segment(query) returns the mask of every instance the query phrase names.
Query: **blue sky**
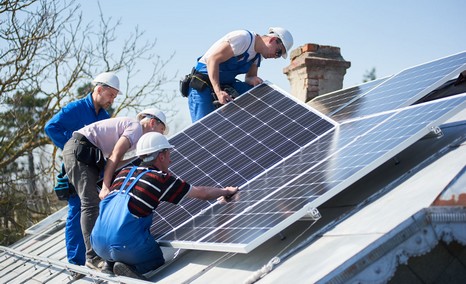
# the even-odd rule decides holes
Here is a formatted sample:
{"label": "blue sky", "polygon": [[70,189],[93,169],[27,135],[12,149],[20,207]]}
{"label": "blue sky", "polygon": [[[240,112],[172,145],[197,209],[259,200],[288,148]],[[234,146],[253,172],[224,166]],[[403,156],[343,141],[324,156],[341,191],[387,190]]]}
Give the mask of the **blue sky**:
{"label": "blue sky", "polygon": [[[270,26],[280,26],[288,29],[294,36],[294,49],[306,43],[312,43],[340,47],[343,58],[351,63],[344,80],[344,88],[360,84],[366,71],[376,67],[376,77],[381,78],[393,74],[410,67],[466,50],[466,0],[446,0],[442,1],[424,0],[411,1],[407,0],[383,1],[356,0],[294,1],[232,1],[210,0],[200,1],[100,0],[105,16],[122,21],[121,36],[128,36],[137,24],[145,32],[145,36],[150,39],[157,38],[155,53],[165,59],[175,51],[175,56],[166,69],[167,74],[176,74],[180,77],[190,71],[197,57],[203,54],[212,43],[229,31],[240,29],[248,29],[264,35]],[[290,91],[289,82],[281,70],[289,64],[289,59],[271,59],[263,61],[258,73],[261,78],[272,82],[286,91]],[[180,109],[179,114],[173,119],[177,128],[183,128],[190,123],[185,99],[181,98],[177,105]],[[86,17],[94,17],[98,15],[97,1],[79,0]],[[177,83],[166,87],[172,90],[177,88]]]}

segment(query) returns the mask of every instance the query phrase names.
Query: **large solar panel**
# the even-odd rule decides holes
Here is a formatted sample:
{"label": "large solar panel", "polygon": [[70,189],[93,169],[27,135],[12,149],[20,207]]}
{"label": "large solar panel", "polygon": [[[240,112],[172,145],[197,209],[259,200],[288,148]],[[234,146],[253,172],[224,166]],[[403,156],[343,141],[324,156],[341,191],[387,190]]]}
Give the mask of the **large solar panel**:
{"label": "large solar panel", "polygon": [[247,253],[297,220],[308,214],[310,209],[315,208],[431,131],[433,127],[437,126],[466,106],[466,94],[462,95],[345,122],[338,127],[316,138],[310,143],[250,181],[243,185],[240,194],[240,200],[224,205],[214,204],[188,219],[180,226],[164,234],[157,234],[158,241],[164,245],[183,248]]}
{"label": "large solar panel", "polygon": [[[462,71],[466,70],[466,52],[462,52],[457,54],[406,69],[381,82],[378,80],[373,83],[378,85],[363,85],[339,92],[336,96],[319,96],[309,103],[311,105],[321,110],[330,109],[329,116],[339,122],[346,120],[404,107],[412,104],[438,87],[447,81],[457,76]],[[365,86],[374,87],[367,91],[361,88],[368,88]]]}
{"label": "large solar panel", "polygon": [[[327,118],[313,112],[311,107],[299,103],[293,98],[282,93],[266,84],[262,84],[230,103],[199,121],[186,130],[171,138],[169,142],[175,146],[171,158],[173,162],[170,166],[171,171],[193,185],[226,186],[242,186],[252,179],[283,160],[309,143],[334,128],[335,124]],[[154,235],[164,234],[179,226],[204,209],[210,207],[213,201],[203,201],[192,199],[186,199],[178,206],[174,206],[168,203],[162,203],[157,209],[152,231]]]}
{"label": "large solar panel", "polygon": [[[430,123],[440,123],[443,117],[456,109],[458,104],[445,103],[447,107],[435,107],[431,114],[425,116],[429,109],[427,105],[347,121],[336,128],[332,121],[313,112],[311,108],[296,101],[277,89],[273,85],[263,84],[199,121],[183,132],[170,139],[170,143],[175,145],[170,170],[192,184],[222,186],[236,185],[242,188],[240,201],[221,206],[213,202],[185,199],[178,207],[164,202],[157,209],[151,232],[162,245],[184,248],[241,252],[247,252],[306,214],[373,168],[428,132],[425,127]],[[413,134],[409,131],[400,135],[397,131],[404,131],[403,124],[407,129],[411,119],[416,122],[412,124]],[[388,148],[376,147],[370,142],[378,139]],[[420,120],[405,118],[405,112]],[[399,117],[400,121],[396,125],[389,122]],[[355,165],[360,157],[369,157]],[[438,113],[440,117],[436,117],[433,113]]]}

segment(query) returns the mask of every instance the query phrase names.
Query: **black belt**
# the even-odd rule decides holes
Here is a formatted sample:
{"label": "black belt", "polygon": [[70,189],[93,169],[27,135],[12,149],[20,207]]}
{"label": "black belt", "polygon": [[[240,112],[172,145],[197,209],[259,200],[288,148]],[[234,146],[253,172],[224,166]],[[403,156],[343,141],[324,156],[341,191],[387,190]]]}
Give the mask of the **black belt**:
{"label": "black belt", "polygon": [[80,134],[81,133],[74,132],[72,135],[72,137],[77,141],[81,143],[79,144],[82,144],[94,147],[94,148],[98,148],[88,140],[84,135]]}

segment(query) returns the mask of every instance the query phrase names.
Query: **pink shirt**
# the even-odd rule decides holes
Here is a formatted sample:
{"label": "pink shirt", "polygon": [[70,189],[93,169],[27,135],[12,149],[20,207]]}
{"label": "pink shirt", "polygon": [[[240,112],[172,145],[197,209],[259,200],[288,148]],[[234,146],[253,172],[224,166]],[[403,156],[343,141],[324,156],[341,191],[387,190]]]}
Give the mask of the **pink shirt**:
{"label": "pink shirt", "polygon": [[143,134],[143,129],[141,124],[136,118],[124,117],[113,118],[107,119],[93,123],[78,130],[76,132],[83,135],[94,145],[100,149],[105,157],[108,158],[112,152],[115,145],[120,137],[124,136],[128,139],[131,145],[129,151],[134,150],[139,139]]}

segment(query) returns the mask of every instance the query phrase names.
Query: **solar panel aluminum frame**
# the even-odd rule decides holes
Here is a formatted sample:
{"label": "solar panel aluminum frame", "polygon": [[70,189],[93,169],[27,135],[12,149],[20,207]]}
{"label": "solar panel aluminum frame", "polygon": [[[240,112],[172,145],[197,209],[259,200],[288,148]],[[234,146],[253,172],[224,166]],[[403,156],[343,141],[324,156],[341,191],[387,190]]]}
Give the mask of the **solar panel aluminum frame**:
{"label": "solar panel aluminum frame", "polygon": [[[211,251],[223,252],[244,253],[248,253],[272,237],[280,233],[283,229],[304,218],[310,218],[313,225],[321,217],[316,208],[309,203],[297,212],[264,234],[259,238],[254,239],[254,240],[246,245],[241,244],[229,243],[230,244],[207,242],[202,242],[202,238],[197,242],[180,241],[168,242],[162,240],[158,240],[158,243],[162,246],[175,248],[196,250]],[[217,203],[211,206],[219,205]]]}
{"label": "solar panel aluminum frame", "polygon": [[[462,101],[441,116],[435,120],[428,123],[415,133],[401,143],[359,170],[341,183],[311,202],[307,204],[277,225],[249,243],[244,244],[220,243],[214,243],[202,242],[208,235],[194,242],[176,241],[167,242],[161,239],[158,240],[161,245],[177,248],[194,249],[230,252],[247,253],[274,236],[293,223],[307,215],[312,208],[316,208],[367,174],[427,134],[433,129],[458,112],[466,107],[466,94],[452,97],[400,109],[377,114],[367,117],[352,120],[345,123],[346,124],[368,119],[379,116],[386,115],[387,117],[384,122],[388,121],[402,112],[423,107],[432,104],[438,104],[444,101],[456,99],[460,97]],[[314,169],[344,149],[342,148],[327,157],[318,164],[308,169],[277,189],[278,191],[294,182],[308,172]],[[225,223],[219,228],[223,227],[233,221],[237,216]],[[366,133],[371,133],[371,131],[366,131]],[[250,181],[252,182],[259,177]],[[217,206],[215,203],[212,207]],[[330,133],[325,134],[330,136]],[[362,139],[365,136],[361,135]]]}

